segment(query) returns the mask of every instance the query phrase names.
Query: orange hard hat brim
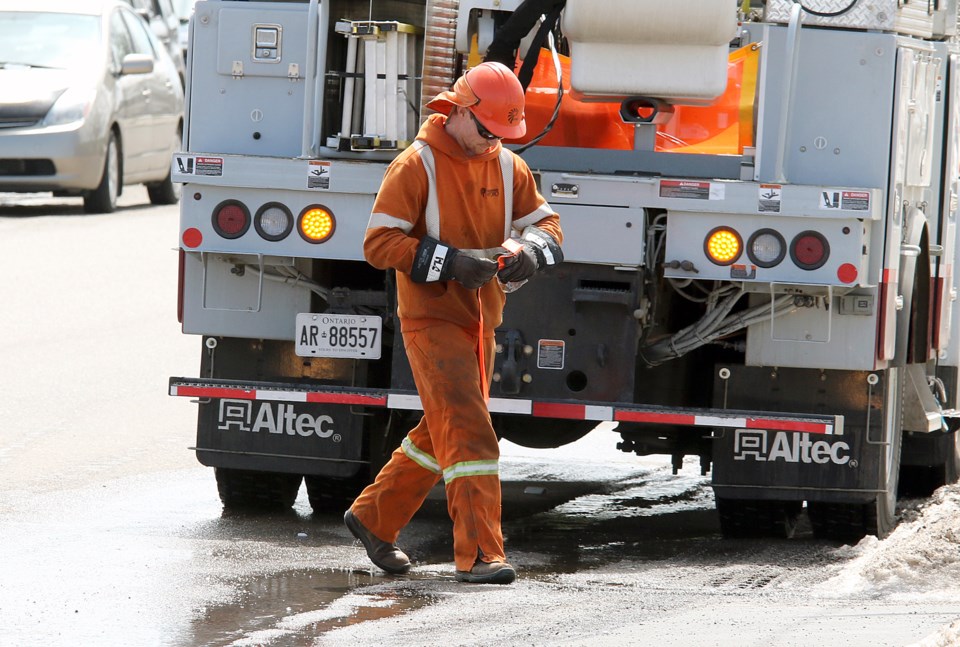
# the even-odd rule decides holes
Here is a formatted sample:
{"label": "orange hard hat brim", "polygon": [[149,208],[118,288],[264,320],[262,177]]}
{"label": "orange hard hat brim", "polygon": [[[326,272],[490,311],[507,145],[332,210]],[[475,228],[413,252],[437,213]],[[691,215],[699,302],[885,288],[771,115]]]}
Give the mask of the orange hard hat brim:
{"label": "orange hard hat brim", "polygon": [[455,83],[452,90],[441,92],[426,104],[427,108],[448,116],[454,106],[470,108],[474,115],[486,129],[499,137],[506,139],[514,139],[524,136],[526,129],[525,120],[521,119],[519,123],[512,125],[508,125],[497,123],[488,123],[490,119],[484,119],[474,108],[480,101],[469,85],[465,76],[461,76]]}
{"label": "orange hard hat brim", "polygon": [[434,99],[427,103],[427,108],[448,116],[453,106],[468,107],[479,103],[479,99],[470,87],[465,78],[461,76],[454,84],[451,90],[439,93]]}

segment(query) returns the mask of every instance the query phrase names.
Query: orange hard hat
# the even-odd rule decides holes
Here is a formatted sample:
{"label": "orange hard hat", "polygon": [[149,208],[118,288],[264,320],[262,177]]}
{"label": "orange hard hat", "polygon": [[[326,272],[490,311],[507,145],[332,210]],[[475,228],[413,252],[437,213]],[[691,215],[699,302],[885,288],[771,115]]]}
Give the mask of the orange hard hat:
{"label": "orange hard hat", "polygon": [[509,68],[499,62],[484,62],[469,70],[456,81],[452,89],[439,94],[426,105],[429,108],[448,116],[453,105],[469,108],[476,118],[487,130],[500,137],[508,139],[515,139],[523,136],[526,132],[524,109],[524,91],[518,79]]}

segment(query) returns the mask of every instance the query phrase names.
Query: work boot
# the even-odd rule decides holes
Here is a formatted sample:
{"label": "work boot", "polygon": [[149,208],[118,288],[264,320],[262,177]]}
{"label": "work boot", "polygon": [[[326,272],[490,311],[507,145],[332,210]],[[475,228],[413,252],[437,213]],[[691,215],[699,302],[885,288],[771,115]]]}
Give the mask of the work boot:
{"label": "work boot", "polygon": [[455,577],[456,581],[470,583],[493,584],[510,584],[516,579],[516,572],[514,568],[504,561],[484,562],[478,559],[470,571],[456,571]]}
{"label": "work boot", "polygon": [[344,515],[344,523],[350,531],[364,546],[370,560],[378,567],[391,574],[405,574],[411,566],[408,556],[394,545],[379,539],[364,526],[355,516],[349,508]]}

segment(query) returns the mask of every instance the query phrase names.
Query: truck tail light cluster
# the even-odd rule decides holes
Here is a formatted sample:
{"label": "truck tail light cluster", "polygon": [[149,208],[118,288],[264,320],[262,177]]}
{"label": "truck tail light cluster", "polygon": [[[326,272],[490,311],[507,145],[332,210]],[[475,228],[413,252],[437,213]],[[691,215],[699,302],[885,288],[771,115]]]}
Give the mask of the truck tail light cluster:
{"label": "truck tail light cluster", "polygon": [[[212,215],[212,225],[215,232],[220,236],[227,239],[236,239],[246,234],[252,224],[261,238],[274,242],[284,240],[296,227],[302,239],[310,243],[317,244],[327,241],[334,233],[336,226],[336,220],[332,211],[321,205],[311,205],[303,209],[296,219],[289,208],[278,202],[267,203],[260,207],[252,218],[248,207],[240,201],[231,199],[219,203],[214,209]],[[199,245],[202,238],[199,231],[192,227],[188,232],[196,232],[196,236],[191,236],[189,243],[185,232],[185,244],[191,248]]]}
{"label": "truck tail light cluster", "polygon": [[800,268],[806,270],[815,270],[823,266],[829,258],[830,250],[829,243],[823,235],[815,231],[804,231],[795,236],[788,246],[783,236],[777,230],[766,228],[752,232],[744,247],[742,236],[734,228],[722,226],[712,229],[704,239],[704,252],[714,264],[723,266],[733,264],[742,257],[744,251],[752,264],[764,268],[769,268],[779,265],[785,258],[788,250],[792,261]]}

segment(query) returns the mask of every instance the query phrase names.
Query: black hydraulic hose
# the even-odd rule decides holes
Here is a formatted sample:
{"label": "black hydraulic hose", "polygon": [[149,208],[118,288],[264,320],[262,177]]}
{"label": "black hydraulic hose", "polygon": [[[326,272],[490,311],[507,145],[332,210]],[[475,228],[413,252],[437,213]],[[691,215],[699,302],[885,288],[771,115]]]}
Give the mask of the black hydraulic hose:
{"label": "black hydraulic hose", "polygon": [[[497,29],[492,42],[487,49],[484,60],[500,62],[513,70],[516,54],[522,39],[526,37],[543,15],[548,15],[549,29],[552,29],[567,0],[525,0],[517,8],[504,24]],[[545,29],[540,29],[530,50],[534,55],[538,52],[545,38]],[[518,75],[525,90],[529,83],[528,77],[525,83],[522,75]]]}
{"label": "black hydraulic hose", "polygon": [[831,18],[840,16],[850,11],[858,4],[859,0],[852,0],[845,8],[831,12],[822,12],[810,9],[801,2],[801,0],[794,0],[794,2],[798,3],[805,12],[818,17]]}

